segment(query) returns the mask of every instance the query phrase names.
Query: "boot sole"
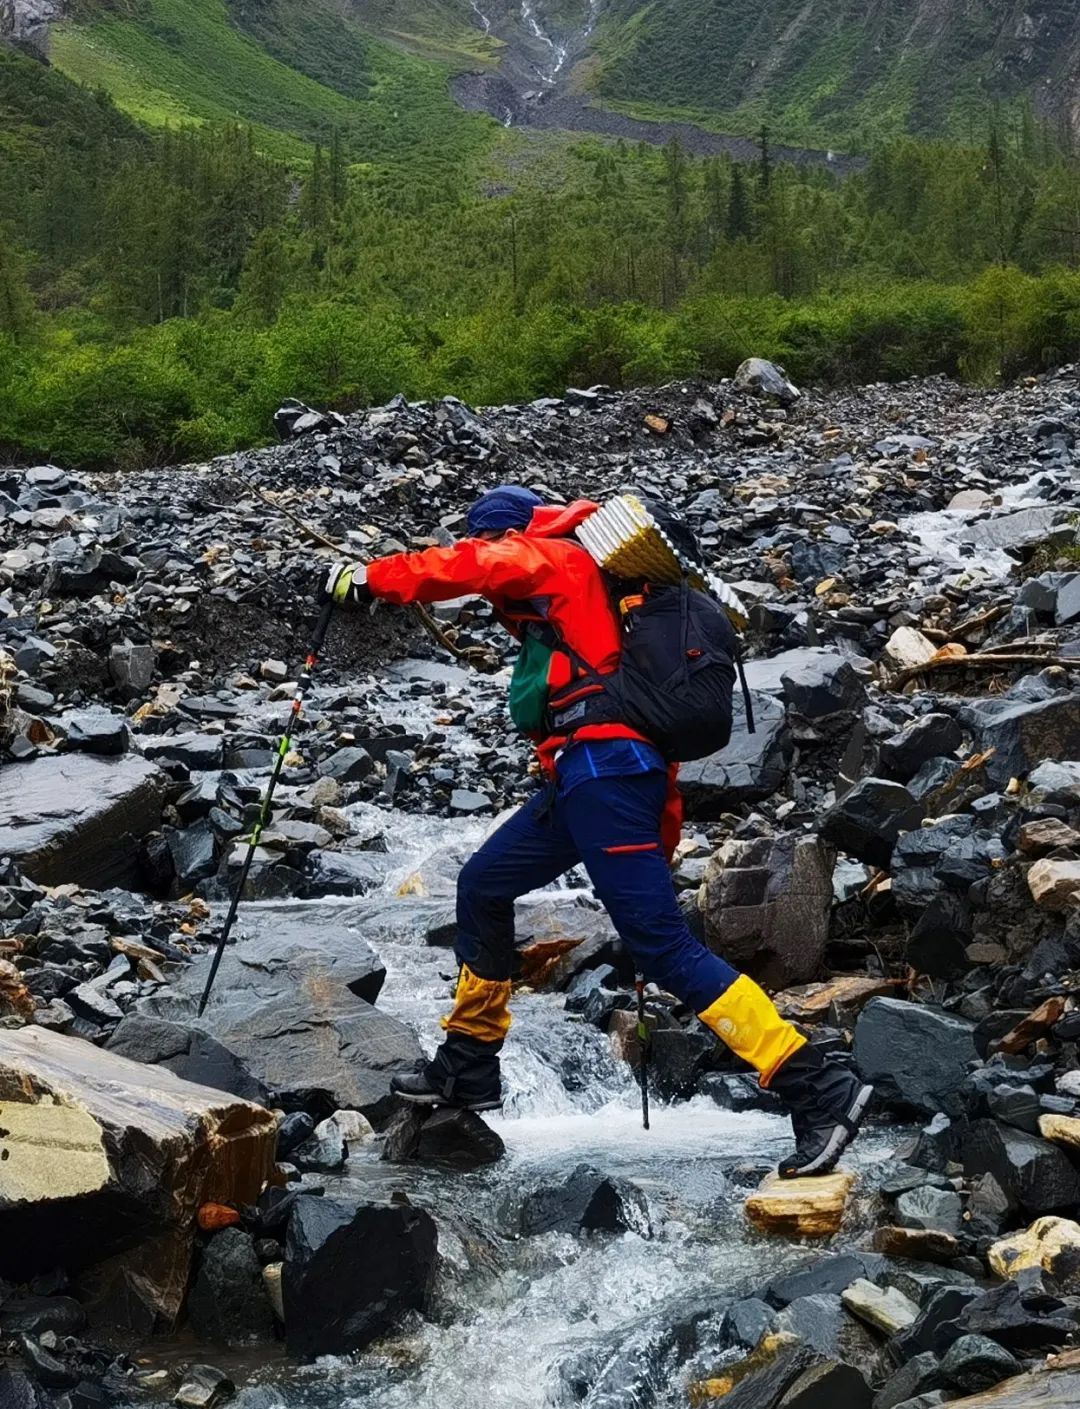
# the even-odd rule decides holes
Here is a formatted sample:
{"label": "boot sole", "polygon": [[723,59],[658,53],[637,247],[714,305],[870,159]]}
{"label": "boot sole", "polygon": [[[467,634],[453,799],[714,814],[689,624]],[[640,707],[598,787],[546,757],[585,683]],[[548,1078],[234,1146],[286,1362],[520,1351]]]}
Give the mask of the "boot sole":
{"label": "boot sole", "polygon": [[874,1087],[864,1084],[844,1117],[855,1127],[851,1129],[839,1122],[835,1127],[828,1143],[820,1155],[807,1166],[796,1169],[778,1171],[782,1179],[789,1179],[819,1176],[831,1172],[842,1155],[859,1133],[859,1124],[873,1095]]}
{"label": "boot sole", "polygon": [[503,1099],[475,1102],[450,1102],[435,1094],[411,1094],[400,1091],[393,1091],[392,1094],[399,1100],[408,1104],[430,1107],[443,1107],[478,1112],[502,1109]]}

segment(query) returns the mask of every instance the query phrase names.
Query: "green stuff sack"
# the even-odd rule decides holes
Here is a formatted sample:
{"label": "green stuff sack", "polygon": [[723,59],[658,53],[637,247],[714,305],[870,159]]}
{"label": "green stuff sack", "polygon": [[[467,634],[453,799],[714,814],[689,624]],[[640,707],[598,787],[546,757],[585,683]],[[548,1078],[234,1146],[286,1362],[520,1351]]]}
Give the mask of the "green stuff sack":
{"label": "green stuff sack", "polygon": [[515,727],[523,733],[532,734],[543,732],[547,726],[548,676],[552,651],[546,644],[530,635],[526,635],[514,668],[509,693],[509,711]]}

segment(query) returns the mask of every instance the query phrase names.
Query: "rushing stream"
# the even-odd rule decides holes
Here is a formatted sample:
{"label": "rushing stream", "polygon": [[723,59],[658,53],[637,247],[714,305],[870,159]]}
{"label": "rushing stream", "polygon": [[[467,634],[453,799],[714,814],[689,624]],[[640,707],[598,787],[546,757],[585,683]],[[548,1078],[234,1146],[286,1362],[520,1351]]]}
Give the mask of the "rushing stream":
{"label": "rushing stream", "polygon": [[[726,1302],[804,1254],[804,1249],[753,1235],[742,1217],[742,1199],[790,1139],[786,1121],[759,1113],[733,1115],[700,1098],[670,1106],[655,1102],[651,1131],[642,1130],[638,1091],[628,1068],[615,1060],[606,1035],[566,1015],[562,995],[519,995],[504,1061],[507,1109],[490,1119],[508,1147],[503,1162],[475,1174],[381,1164],[376,1146],[357,1149],[342,1176],[307,1176],[333,1196],[356,1199],[402,1191],[437,1217],[442,1263],[435,1313],[352,1360],[323,1360],[309,1367],[203,1352],[245,1384],[239,1409],[475,1409],[478,1392],[491,1409],[534,1409],[581,1403],[593,1409],[639,1409],[686,1404],[686,1383],[717,1366],[720,1321]],[[506,1223],[525,1191],[563,1178],[583,1162],[634,1182],[648,1199],[648,1226],[620,1235],[515,1237]],[[400,918],[363,931],[386,963],[388,977],[378,1006],[413,1025],[430,1049],[448,999],[449,951],[426,945],[421,921],[405,897]],[[421,878],[425,891],[450,898],[457,862],[480,842],[492,821],[456,821],[450,839],[445,821],[387,809],[381,825],[393,863],[382,888],[390,896]],[[888,1158],[898,1132],[864,1137],[853,1162],[861,1166]],[[700,1320],[698,1360],[683,1364],[674,1328]],[[377,809],[363,803],[353,810],[368,825]],[[425,707],[416,705],[411,724],[424,724]],[[342,899],[343,919],[357,902]]]}

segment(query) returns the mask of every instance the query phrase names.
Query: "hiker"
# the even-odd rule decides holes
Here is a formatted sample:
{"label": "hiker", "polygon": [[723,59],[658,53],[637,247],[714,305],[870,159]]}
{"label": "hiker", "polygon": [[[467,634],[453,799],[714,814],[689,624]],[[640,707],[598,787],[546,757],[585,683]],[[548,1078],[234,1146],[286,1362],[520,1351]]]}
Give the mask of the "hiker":
{"label": "hiker", "polygon": [[[872,1091],[843,1065],[828,1061],[777,1009],[762,989],[704,946],[691,932],[678,904],[669,868],[682,823],[674,770],[646,736],[613,715],[613,702],[598,679],[617,669],[622,630],[604,573],[572,533],[598,506],[585,500],[564,507],[546,506],[536,494],[521,486],[503,486],[483,494],[467,513],[468,537],[454,546],[386,557],[369,565],[337,564],[330,570],[323,596],[340,604],[435,602],[482,594],[521,645],[509,691],[511,717],[535,742],[549,786],[511,816],[462,868],[457,891],[459,977],[452,1011],[443,1021],[445,1040],[421,1074],[395,1077],[391,1088],[404,1101],[485,1111],[501,1107],[500,1052],[510,1026],[511,981],[515,972],[514,901],[581,863],[640,972],[690,1007],[725,1044],[758,1072],[761,1085],[778,1095],[791,1115],[796,1147],[778,1169],[785,1178],[828,1172],[855,1135]],[[545,642],[541,622],[554,631]]]}

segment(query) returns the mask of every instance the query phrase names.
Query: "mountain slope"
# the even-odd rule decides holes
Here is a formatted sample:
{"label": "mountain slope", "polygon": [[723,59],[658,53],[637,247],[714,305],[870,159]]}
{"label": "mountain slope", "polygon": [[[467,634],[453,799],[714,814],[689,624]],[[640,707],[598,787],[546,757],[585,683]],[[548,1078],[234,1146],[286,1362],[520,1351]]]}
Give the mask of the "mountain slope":
{"label": "mountain slope", "polygon": [[[349,10],[324,0],[130,0],[107,6],[87,1],[51,28],[48,43],[49,60],[59,71],[89,87],[106,90],[121,109],[145,124],[242,122],[253,127],[262,150],[296,160],[309,157],[312,143],[327,143],[337,129],[352,160],[380,166],[408,166],[416,172],[453,169],[487,141],[488,123],[458,110],[448,93],[448,66],[378,41]],[[457,66],[470,61],[462,47]]]}
{"label": "mountain slope", "polygon": [[1073,105],[1080,93],[1080,7],[1068,0],[775,0],[607,0],[599,39],[600,65],[592,80],[597,92],[610,101],[701,113],[743,130],[767,120],[781,138],[867,147],[873,139],[906,131],[923,135],[947,133],[963,137],[984,130],[986,108],[995,101],[1030,96],[1045,115],[1075,120]]}

